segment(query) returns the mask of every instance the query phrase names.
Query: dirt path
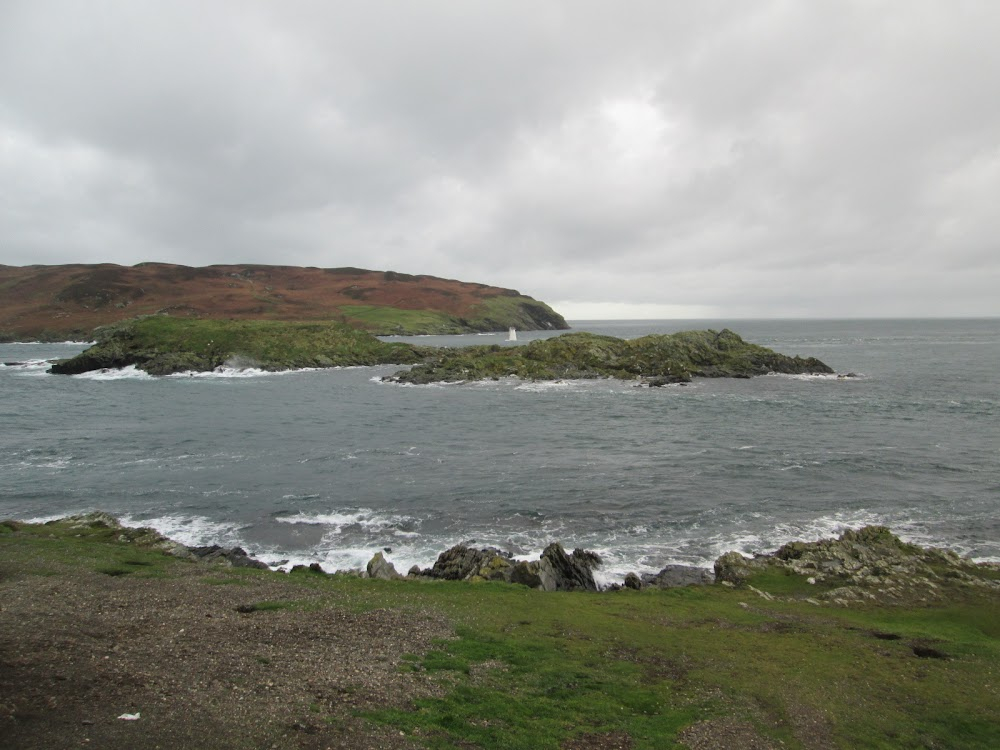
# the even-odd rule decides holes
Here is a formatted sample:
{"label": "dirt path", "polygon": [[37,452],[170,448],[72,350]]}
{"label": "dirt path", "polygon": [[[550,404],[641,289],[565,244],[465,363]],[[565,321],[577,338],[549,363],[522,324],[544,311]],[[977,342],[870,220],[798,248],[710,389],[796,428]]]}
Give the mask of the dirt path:
{"label": "dirt path", "polygon": [[[435,688],[417,674],[399,672],[400,656],[425,651],[434,638],[451,636],[451,627],[439,617],[383,610],[358,614],[335,607],[236,611],[252,603],[286,599],[290,594],[288,585],[248,578],[243,585],[213,585],[214,570],[205,565],[180,566],[167,578],[114,577],[91,571],[67,568],[56,575],[29,577],[7,565],[0,568],[0,747],[7,748],[277,748],[409,748],[417,746],[397,732],[377,729],[354,715],[357,710],[408,705],[414,697],[431,694]],[[319,595],[304,589],[293,591],[298,601]],[[139,714],[136,720],[121,719],[122,714]]]}

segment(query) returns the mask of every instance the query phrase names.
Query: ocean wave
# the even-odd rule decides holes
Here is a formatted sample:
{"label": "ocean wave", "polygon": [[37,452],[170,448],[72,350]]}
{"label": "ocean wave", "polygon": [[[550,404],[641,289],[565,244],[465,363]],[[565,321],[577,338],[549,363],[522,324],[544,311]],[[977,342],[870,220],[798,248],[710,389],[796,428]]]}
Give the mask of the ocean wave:
{"label": "ocean wave", "polygon": [[813,373],[790,374],[786,373],[768,372],[764,377],[769,377],[796,380],[809,381],[837,381],[861,379],[864,376],[856,373],[849,377],[841,374]]}
{"label": "ocean wave", "polygon": [[24,341],[4,342],[3,346],[93,346],[97,341],[68,341],[54,342],[32,341]]}
{"label": "ocean wave", "polygon": [[355,509],[322,513],[296,513],[292,515],[276,515],[275,520],[281,523],[291,524],[315,525],[328,527],[328,534],[339,535],[350,529],[355,528],[371,533],[390,533],[397,536],[415,536],[421,521],[410,516],[378,512],[372,509],[361,508]]}
{"label": "ocean wave", "polygon": [[142,518],[131,515],[122,515],[118,521],[124,526],[135,528],[142,527],[150,527],[165,536],[186,546],[208,546],[214,544],[226,547],[241,546],[245,543],[240,533],[249,527],[234,524],[230,522],[217,521],[204,516],[159,516],[151,518]]}
{"label": "ocean wave", "polygon": [[133,364],[123,368],[108,368],[72,375],[71,377],[81,380],[106,381],[129,380],[153,380],[154,378],[143,370],[139,369]]}
{"label": "ocean wave", "polygon": [[236,367],[220,366],[211,371],[186,371],[175,373],[165,376],[166,378],[181,379],[232,379],[266,377],[316,371],[320,368],[304,368],[280,370],[268,370],[251,367]]}
{"label": "ocean wave", "polygon": [[51,360],[45,359],[30,359],[25,361],[0,363],[0,368],[15,371],[24,371],[44,369],[48,369],[52,364]]}

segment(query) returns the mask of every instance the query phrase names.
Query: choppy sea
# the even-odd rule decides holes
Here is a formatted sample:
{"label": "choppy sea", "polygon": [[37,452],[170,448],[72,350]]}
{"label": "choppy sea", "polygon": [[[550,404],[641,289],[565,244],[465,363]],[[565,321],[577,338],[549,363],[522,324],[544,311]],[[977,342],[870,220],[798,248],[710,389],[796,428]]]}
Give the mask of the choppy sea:
{"label": "choppy sea", "polygon": [[[132,525],[147,525],[188,544],[238,545],[275,566],[320,562],[327,570],[362,566],[382,548],[400,570],[432,564],[438,553],[458,542],[497,546],[533,558],[552,540],[597,551],[606,559],[600,580],[620,580],[627,571],[654,572],[671,563],[707,566],[724,551],[766,552],[791,539],[814,540],[865,524],[886,524],[906,540],[952,548],[979,560],[1000,560],[1000,320],[699,321],[576,321],[573,328],[625,337],[698,328],[732,328],[746,339],[787,354],[818,357],[847,377],[774,375],[745,380],[697,380],[690,385],[651,389],[620,381],[500,382],[413,386],[381,383],[395,366],[269,373],[247,370],[153,378],[131,368],[70,377],[46,374],[47,360],[74,355],[86,344],[0,344],[0,443],[0,517],[42,520],[99,508]],[[423,344],[468,345],[505,342],[506,334],[415,338]],[[524,332],[519,342],[553,334]]]}

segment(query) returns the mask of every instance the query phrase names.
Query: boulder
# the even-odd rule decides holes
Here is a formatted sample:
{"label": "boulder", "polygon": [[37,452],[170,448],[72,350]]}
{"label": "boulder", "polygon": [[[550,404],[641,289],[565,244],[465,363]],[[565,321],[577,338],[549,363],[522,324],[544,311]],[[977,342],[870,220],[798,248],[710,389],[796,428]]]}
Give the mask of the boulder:
{"label": "boulder", "polygon": [[629,572],[624,579],[624,588],[636,590],[640,590],[643,586],[643,582],[637,574],[633,572]]}
{"label": "boulder", "polygon": [[378,551],[368,563],[366,569],[369,578],[387,580],[395,580],[403,577],[396,570],[393,564],[384,558],[383,552]]}
{"label": "boulder", "polygon": [[700,567],[681,565],[667,565],[658,574],[644,574],[641,579],[643,585],[662,589],[692,585],[706,585],[715,582],[715,577],[712,572]]}
{"label": "boulder", "polygon": [[739,586],[744,585],[748,579],[760,567],[754,565],[754,561],[737,552],[733,551],[720,556],[714,563],[714,574],[716,582]]}

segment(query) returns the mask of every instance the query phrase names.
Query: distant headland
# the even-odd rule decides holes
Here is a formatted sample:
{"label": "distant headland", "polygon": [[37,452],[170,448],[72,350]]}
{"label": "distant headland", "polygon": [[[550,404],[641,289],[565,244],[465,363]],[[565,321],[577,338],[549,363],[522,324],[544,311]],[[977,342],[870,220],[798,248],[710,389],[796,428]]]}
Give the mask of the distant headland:
{"label": "distant headland", "polygon": [[161,314],[186,319],[294,321],[331,321],[378,335],[452,334],[508,330],[561,330],[569,327],[564,318],[546,304],[511,289],[430,276],[351,268],[324,268],[243,264],[196,267],[158,263],[142,263],[132,266],[109,264],[38,265],[19,267],[0,265],[0,341],[90,339],[93,329],[140,316]]}

